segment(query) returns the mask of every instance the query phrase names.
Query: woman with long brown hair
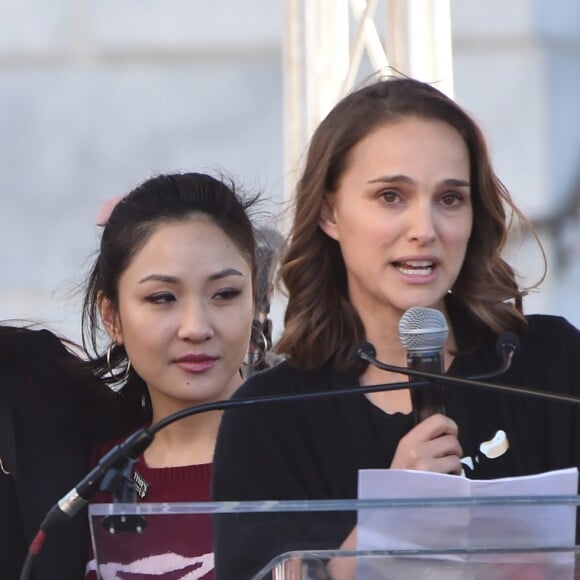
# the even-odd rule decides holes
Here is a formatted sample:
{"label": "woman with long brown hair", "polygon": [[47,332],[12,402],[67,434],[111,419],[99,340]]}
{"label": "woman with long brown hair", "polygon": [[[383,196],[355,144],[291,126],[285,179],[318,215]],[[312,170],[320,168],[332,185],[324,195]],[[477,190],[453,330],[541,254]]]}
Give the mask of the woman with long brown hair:
{"label": "woman with long brown hair", "polygon": [[[339,102],[314,132],[297,189],[295,214],[281,276],[288,293],[285,329],[277,348],[287,361],[248,380],[235,397],[333,390],[408,380],[403,374],[381,370],[354,357],[359,343],[371,342],[380,361],[405,368],[407,354],[399,338],[399,323],[405,311],[416,306],[439,310],[450,332],[443,347],[442,367],[448,375],[463,377],[484,374],[498,367],[502,361],[494,346],[499,335],[515,332],[522,344],[508,372],[492,380],[503,383],[576,394],[580,391],[580,370],[575,360],[580,348],[580,332],[561,317],[523,315],[525,292],[503,255],[511,222],[517,222],[534,233],[494,173],[482,132],[463,109],[431,85],[406,78],[387,78],[361,88]],[[447,386],[445,413],[435,413],[414,424],[411,389],[405,389],[266,406],[225,414],[215,450],[213,495],[216,500],[322,499],[357,498],[357,472],[369,468],[400,468],[466,475],[476,480],[528,474],[580,464],[580,420],[578,412],[559,405],[495,392]],[[252,535],[239,533],[235,518],[219,520],[216,556],[218,577],[248,578],[276,554],[295,549],[353,547],[354,513],[342,518],[285,515],[275,526]],[[498,453],[487,453],[485,443],[499,436],[502,440]]]}

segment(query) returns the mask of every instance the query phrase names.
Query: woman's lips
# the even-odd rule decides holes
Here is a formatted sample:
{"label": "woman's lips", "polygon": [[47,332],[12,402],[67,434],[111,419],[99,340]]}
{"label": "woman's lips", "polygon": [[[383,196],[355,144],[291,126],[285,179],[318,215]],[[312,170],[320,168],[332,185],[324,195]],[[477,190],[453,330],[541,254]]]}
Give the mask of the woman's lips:
{"label": "woman's lips", "polygon": [[418,283],[426,283],[430,282],[435,278],[436,274],[437,263],[432,260],[420,259],[409,259],[407,260],[394,261],[393,266],[400,275],[407,281]]}
{"label": "woman's lips", "polygon": [[176,360],[175,363],[182,369],[186,371],[195,373],[204,372],[212,368],[217,360],[217,357],[206,355],[187,355]]}

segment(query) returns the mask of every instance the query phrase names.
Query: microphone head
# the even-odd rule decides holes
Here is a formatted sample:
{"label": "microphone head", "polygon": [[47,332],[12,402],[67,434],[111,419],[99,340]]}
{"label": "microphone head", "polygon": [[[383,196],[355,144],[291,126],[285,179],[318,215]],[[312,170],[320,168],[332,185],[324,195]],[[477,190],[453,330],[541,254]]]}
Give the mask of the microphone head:
{"label": "microphone head", "polygon": [[511,332],[502,334],[498,338],[496,344],[496,350],[499,355],[503,358],[507,356],[512,355],[520,348],[520,341],[517,335]]}
{"label": "microphone head", "polygon": [[359,359],[365,360],[362,355],[366,355],[372,358],[376,358],[376,350],[374,346],[369,342],[365,342],[358,345],[355,350],[355,356]]}
{"label": "microphone head", "polygon": [[448,328],[446,320],[443,314],[438,310],[430,308],[417,306],[406,310],[399,322],[399,338],[404,348],[409,352],[442,350],[448,338]]}

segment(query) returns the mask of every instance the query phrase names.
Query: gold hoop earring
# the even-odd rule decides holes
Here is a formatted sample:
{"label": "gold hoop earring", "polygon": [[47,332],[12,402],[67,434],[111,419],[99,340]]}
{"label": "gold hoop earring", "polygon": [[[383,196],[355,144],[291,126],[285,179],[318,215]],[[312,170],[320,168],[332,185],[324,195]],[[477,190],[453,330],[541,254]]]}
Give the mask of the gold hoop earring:
{"label": "gold hoop earring", "polygon": [[122,376],[120,376],[114,373],[111,363],[111,356],[112,350],[117,343],[111,342],[107,349],[106,356],[106,360],[108,371],[112,379],[118,382],[126,382],[130,376],[131,364],[130,360],[127,357],[127,366]]}

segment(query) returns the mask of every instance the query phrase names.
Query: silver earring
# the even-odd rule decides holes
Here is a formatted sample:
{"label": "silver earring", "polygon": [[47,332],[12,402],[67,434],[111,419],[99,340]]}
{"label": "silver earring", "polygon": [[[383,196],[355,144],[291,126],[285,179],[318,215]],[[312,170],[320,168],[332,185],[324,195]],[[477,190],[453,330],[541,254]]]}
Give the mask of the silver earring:
{"label": "silver earring", "polygon": [[111,363],[111,354],[114,344],[112,341],[107,348],[106,356],[106,360],[107,366],[109,373],[112,378],[115,378],[112,368]]}
{"label": "silver earring", "polygon": [[9,471],[6,469],[5,468],[2,461],[2,459],[0,456],[0,470],[3,474],[8,475],[10,475],[10,471]]}
{"label": "silver earring", "polygon": [[[253,326],[252,331],[252,336],[250,340],[250,347],[244,356],[243,363],[250,368],[258,367],[265,359],[268,348],[268,341],[263,331],[259,328]],[[257,340],[253,340],[256,335]]]}
{"label": "silver earring", "polygon": [[117,343],[111,342],[107,348],[106,357],[106,361],[109,373],[112,379],[118,382],[124,382],[128,380],[130,374],[131,366],[131,362],[127,357],[127,366],[122,376],[116,375],[113,371],[111,363],[111,356],[112,350]]}

